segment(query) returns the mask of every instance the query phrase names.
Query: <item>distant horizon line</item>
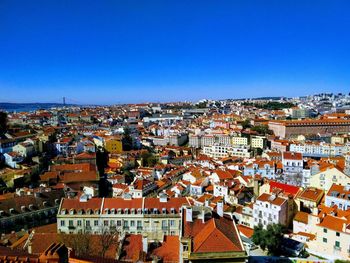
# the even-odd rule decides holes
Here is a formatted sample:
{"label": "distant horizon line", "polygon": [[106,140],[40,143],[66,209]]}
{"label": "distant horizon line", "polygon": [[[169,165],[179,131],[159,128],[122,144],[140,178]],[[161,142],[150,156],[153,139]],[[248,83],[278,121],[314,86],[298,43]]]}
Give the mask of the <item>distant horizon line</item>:
{"label": "distant horizon line", "polygon": [[[332,94],[339,95],[337,94],[347,95],[347,93],[339,92],[320,92],[318,93],[305,95],[293,96],[290,97],[286,96],[272,96],[252,97],[230,98],[221,99],[205,98],[194,100],[188,100],[166,101],[155,101],[123,102],[107,103],[66,103],[65,105],[69,105],[90,106],[110,106],[115,105],[136,104],[157,104],[178,103],[185,102],[190,103],[194,103],[205,100],[214,101],[220,101],[231,100],[235,101],[244,100],[274,99],[272,100],[285,99],[289,99],[296,98],[326,94]],[[61,103],[57,102],[20,102],[0,101],[0,104],[24,104],[28,105],[33,104],[45,104],[64,105],[61,101]]]}
{"label": "distant horizon line", "polygon": [[[254,97],[234,98],[216,99],[208,98],[204,98],[196,100],[188,100],[166,101],[147,101],[131,102],[127,102],[105,103],[96,103],[98,104],[90,103],[66,103],[65,105],[72,105],[93,106],[102,106],[113,105],[134,104],[157,104],[155,103],[161,104],[186,102],[189,103],[194,103],[205,100],[212,101],[217,101],[234,100],[238,101],[239,100],[245,100],[250,99],[248,100],[269,99],[273,99],[275,100],[284,98],[285,99],[290,99],[294,97],[280,96],[265,96],[263,97]],[[64,103],[54,102],[18,102],[0,101],[0,104],[47,104],[62,105],[63,107]],[[305,97],[303,96],[296,96],[299,97]]]}

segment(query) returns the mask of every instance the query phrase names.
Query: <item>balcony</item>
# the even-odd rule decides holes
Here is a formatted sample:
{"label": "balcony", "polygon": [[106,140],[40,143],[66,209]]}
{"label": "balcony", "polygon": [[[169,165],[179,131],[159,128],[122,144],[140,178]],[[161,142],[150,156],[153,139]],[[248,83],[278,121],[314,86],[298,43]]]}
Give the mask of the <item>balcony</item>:
{"label": "balcony", "polygon": [[166,230],[165,231],[169,230],[169,227],[167,226],[162,226],[162,230]]}
{"label": "balcony", "polygon": [[141,226],[137,226],[137,230],[142,230],[144,228]]}
{"label": "balcony", "polygon": [[68,227],[69,230],[74,230],[75,228],[76,227],[71,225],[69,226]]}
{"label": "balcony", "polygon": [[129,226],[124,226],[123,229],[125,230],[129,230]]}
{"label": "balcony", "polygon": [[341,247],[334,245],[334,250],[339,251],[341,250]]}

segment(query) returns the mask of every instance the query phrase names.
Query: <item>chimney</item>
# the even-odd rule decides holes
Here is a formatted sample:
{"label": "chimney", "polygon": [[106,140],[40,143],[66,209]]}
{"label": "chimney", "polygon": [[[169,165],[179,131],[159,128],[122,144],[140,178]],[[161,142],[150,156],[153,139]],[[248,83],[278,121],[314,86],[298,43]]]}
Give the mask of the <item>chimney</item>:
{"label": "chimney", "polygon": [[217,212],[220,217],[223,217],[223,211],[224,213],[223,208],[223,201],[218,201],[217,204]]}
{"label": "chimney", "polygon": [[205,221],[205,211],[204,206],[201,211],[201,216],[202,222],[204,225]]}
{"label": "chimney", "polygon": [[31,240],[28,244],[27,248],[28,252],[28,254],[32,254],[32,245]]}
{"label": "chimney", "polygon": [[192,222],[193,220],[193,216],[192,214],[193,210],[192,212],[192,207],[186,207],[186,222]]}
{"label": "chimney", "polygon": [[148,252],[148,242],[147,235],[143,235],[145,236],[142,236],[142,242],[143,252],[147,254]]}

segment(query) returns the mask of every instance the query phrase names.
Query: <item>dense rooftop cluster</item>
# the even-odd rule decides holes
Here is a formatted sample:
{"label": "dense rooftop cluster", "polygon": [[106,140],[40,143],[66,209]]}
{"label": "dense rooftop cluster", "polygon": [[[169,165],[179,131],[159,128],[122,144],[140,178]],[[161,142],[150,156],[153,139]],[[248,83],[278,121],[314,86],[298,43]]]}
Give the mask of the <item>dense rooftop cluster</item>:
{"label": "dense rooftop cluster", "polygon": [[312,96],[289,99],[225,100],[219,101],[203,100],[197,103],[152,103],[91,107],[73,106],[28,112],[8,112],[0,126],[0,262],[95,262],[158,262],[226,261],[243,262],[253,255],[257,233],[274,225],[284,226],[280,255],[301,257],[308,253],[327,259],[350,259],[350,118],[349,95],[320,94]]}

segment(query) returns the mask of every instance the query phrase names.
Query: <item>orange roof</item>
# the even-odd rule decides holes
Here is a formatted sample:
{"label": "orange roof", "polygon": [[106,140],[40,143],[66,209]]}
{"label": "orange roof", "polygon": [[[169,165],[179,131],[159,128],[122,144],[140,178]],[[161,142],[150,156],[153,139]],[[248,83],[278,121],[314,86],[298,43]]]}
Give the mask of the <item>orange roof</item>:
{"label": "orange roof", "polygon": [[81,172],[75,172],[65,173],[63,176],[62,180],[64,183],[77,182],[96,181],[100,180],[99,179],[98,173],[95,171],[85,171]]}
{"label": "orange roof", "polygon": [[152,209],[156,208],[159,210],[157,211],[162,211],[164,207],[167,211],[167,213],[170,213],[171,212],[171,208],[174,208],[176,212],[179,212],[181,208],[182,205],[191,205],[186,197],[168,198],[166,202],[162,202],[161,203],[160,198],[153,198],[149,197],[151,198],[144,198],[144,208]]}
{"label": "orange roof", "polygon": [[193,252],[223,252],[234,251],[236,252],[241,251],[245,251],[240,240],[239,235],[233,221],[230,219],[223,217],[214,217],[203,223],[202,220],[196,220],[193,222],[184,222],[184,236],[193,238]]}
{"label": "orange roof", "polygon": [[327,196],[334,196],[338,198],[348,200],[350,197],[350,190],[347,190],[344,186],[333,183],[333,184],[329,190],[327,194]]}
{"label": "orange roof", "polygon": [[298,211],[295,216],[294,219],[294,221],[301,222],[305,224],[308,224],[308,214],[304,212],[300,211]]}
{"label": "orange roof", "polygon": [[158,247],[151,252],[152,255],[155,255],[161,258],[163,263],[170,262],[178,262],[179,260],[179,248],[180,244],[178,236],[164,236],[164,241],[160,244],[162,245]]}
{"label": "orange roof", "polygon": [[136,209],[142,208],[142,204],[143,200],[142,198],[131,199],[115,198],[106,198],[105,197],[103,206],[102,211],[104,214],[106,208],[110,209],[114,208],[115,209],[122,209],[122,210],[126,208],[131,209],[133,208]]}
{"label": "orange roof", "polygon": [[319,226],[333,230],[339,232],[343,232],[344,229],[343,228],[344,224],[350,223],[346,221],[348,220],[342,218],[336,217],[332,215],[326,215],[323,219],[320,224],[318,224]]}
{"label": "orange roof", "polygon": [[69,164],[51,165],[50,167],[50,171],[88,171],[96,171],[96,166],[92,164],[88,163],[82,163],[78,164]]}
{"label": "orange roof", "polygon": [[284,159],[293,160],[302,160],[302,154],[297,152],[283,152],[283,157]]}
{"label": "orange roof", "polygon": [[124,242],[123,241],[123,246],[122,248],[123,252],[122,256],[121,261],[133,262],[137,262],[138,261],[140,257],[140,253],[142,250],[142,235],[127,235]]}
{"label": "orange roof", "polygon": [[240,224],[238,225],[237,226],[238,230],[241,234],[242,235],[247,236],[245,237],[251,238],[253,236],[254,230],[254,229],[248,227]]}
{"label": "orange roof", "polygon": [[262,194],[256,199],[263,202],[268,202],[275,205],[280,206],[285,202],[286,202],[286,199],[284,198],[278,197],[278,196],[274,198],[273,197],[272,195],[265,193]]}
{"label": "orange roof", "polygon": [[216,171],[215,169],[215,172],[218,176],[220,180],[220,181],[229,179],[233,179],[233,175],[228,171],[224,171],[224,170],[217,169]]}
{"label": "orange roof", "polygon": [[315,202],[316,202],[320,201],[324,193],[324,191],[323,190],[312,187],[310,187],[305,189],[299,194],[298,198],[309,200]]}
{"label": "orange roof", "polygon": [[64,209],[70,210],[71,209],[75,209],[77,212],[80,208],[81,209],[84,211],[91,209],[93,210],[100,209],[102,204],[102,198],[92,198],[88,200],[85,202],[80,202],[79,199],[72,199],[64,198],[62,203],[61,210]]}

